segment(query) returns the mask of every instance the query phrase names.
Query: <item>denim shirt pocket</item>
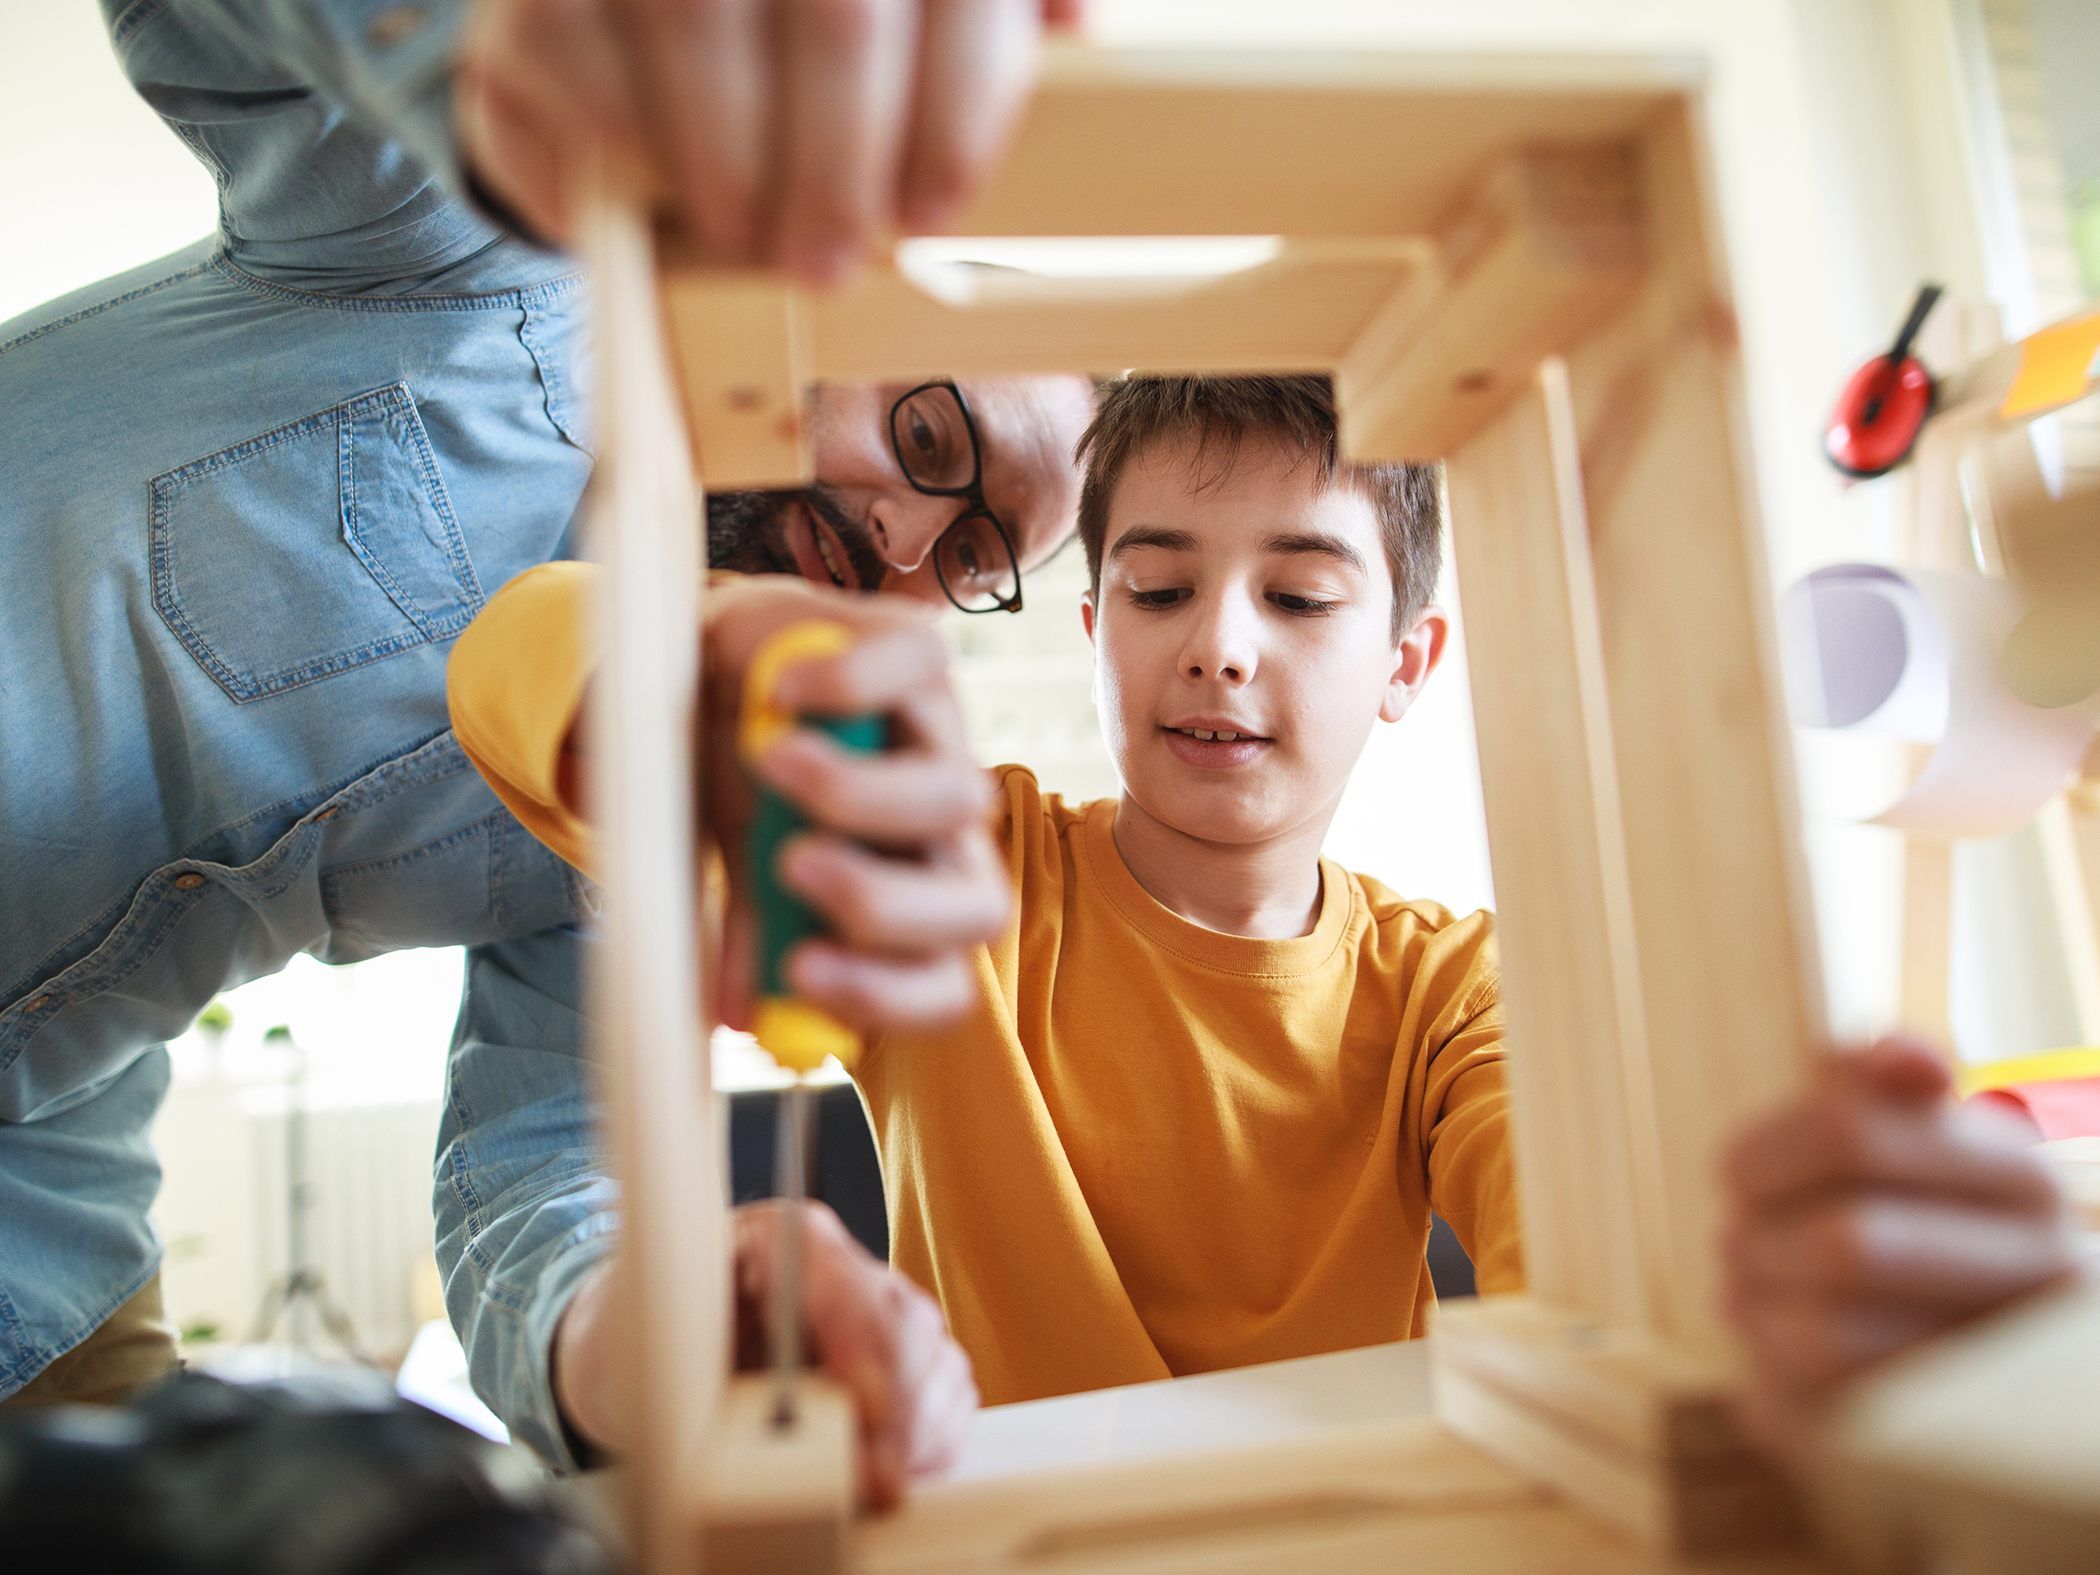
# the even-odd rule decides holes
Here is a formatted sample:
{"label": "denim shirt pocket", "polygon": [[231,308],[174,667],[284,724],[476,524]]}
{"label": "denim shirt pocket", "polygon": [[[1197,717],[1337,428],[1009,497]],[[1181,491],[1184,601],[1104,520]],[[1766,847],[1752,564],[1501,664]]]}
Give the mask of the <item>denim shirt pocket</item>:
{"label": "denim shirt pocket", "polygon": [[[484,599],[413,396],[405,383],[369,391],[158,476],[150,484],[150,551],[153,600],[160,617],[189,654],[235,703],[246,703],[458,634]],[[366,571],[345,573],[345,552]]]}

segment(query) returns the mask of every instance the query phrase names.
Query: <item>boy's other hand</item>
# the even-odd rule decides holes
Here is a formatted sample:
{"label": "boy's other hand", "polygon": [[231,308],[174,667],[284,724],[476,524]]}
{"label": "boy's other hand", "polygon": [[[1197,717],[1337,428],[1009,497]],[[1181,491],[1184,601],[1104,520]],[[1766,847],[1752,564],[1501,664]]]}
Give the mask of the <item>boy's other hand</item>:
{"label": "boy's other hand", "polygon": [[835,281],[889,233],[941,228],[969,201],[1003,148],[1032,88],[1040,27],[1078,21],[1078,0],[477,0],[462,31],[455,113],[463,158],[482,186],[548,242],[573,241],[570,185],[577,151],[595,147],[646,172],[711,262],[784,265],[815,284]]}
{"label": "boy's other hand", "polygon": [[1724,1240],[1724,1293],[1729,1314],[1746,1343],[1753,1370],[1747,1420],[1769,1444],[1789,1453],[1802,1443],[1828,1403],[1845,1384],[1883,1360],[2074,1274],[2078,1258],[2066,1200],[2044,1162],[2030,1150],[2018,1126],[1995,1112],[1955,1105],[1945,1057],[1916,1039],[1889,1038],[1831,1056],[1806,1093],[1751,1125],[1734,1144],[1724,1165],[1732,1212]]}
{"label": "boy's other hand", "polygon": [[[806,1336],[815,1365],[848,1390],[859,1424],[858,1468],[861,1498],[869,1507],[884,1508],[898,1501],[909,1478],[939,1471],[953,1462],[978,1399],[968,1358],[948,1333],[938,1307],[924,1292],[865,1251],[827,1207],[803,1204],[803,1292]],[[582,1283],[557,1327],[551,1373],[556,1402],[569,1427],[592,1446],[617,1455],[625,1444],[614,1354],[619,1336],[610,1312],[611,1273],[607,1265]],[[782,1205],[770,1202],[742,1207],[732,1214],[738,1327],[745,1331],[763,1328],[775,1268]],[[763,1359],[762,1341],[742,1353],[753,1366]]]}
{"label": "boy's other hand", "polygon": [[814,828],[785,847],[779,872],[784,885],[822,918],[830,935],[798,945],[787,961],[788,978],[800,996],[862,1031],[940,1027],[964,1009],[972,995],[970,950],[1002,934],[1012,909],[1011,885],[988,832],[991,784],[970,757],[949,671],[949,653],[924,605],[899,597],[848,593],[788,578],[755,576],[720,585],[710,595],[703,661],[708,730],[703,751],[703,812],[729,868],[729,902],[716,1008],[724,1023],[743,1027],[750,1017],[755,923],[741,860],[754,798],[735,739],[748,663],[767,638],[792,624],[819,617],[844,625],[854,639],[850,651],[786,668],[775,698],[789,710],[810,715],[884,714],[889,721],[890,746],[879,755],[850,752],[811,728],[778,739],[756,765],[764,780],[802,810]]}

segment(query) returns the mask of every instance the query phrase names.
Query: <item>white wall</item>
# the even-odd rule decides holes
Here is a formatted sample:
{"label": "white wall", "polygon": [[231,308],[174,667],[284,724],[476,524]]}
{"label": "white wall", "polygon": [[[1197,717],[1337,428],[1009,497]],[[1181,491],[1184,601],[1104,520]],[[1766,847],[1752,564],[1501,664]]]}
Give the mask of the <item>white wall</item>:
{"label": "white wall", "polygon": [[129,88],[110,51],[99,8],[87,0],[7,0],[0,8],[0,322],[58,294],[169,252],[210,232],[216,223],[216,189],[202,166]]}

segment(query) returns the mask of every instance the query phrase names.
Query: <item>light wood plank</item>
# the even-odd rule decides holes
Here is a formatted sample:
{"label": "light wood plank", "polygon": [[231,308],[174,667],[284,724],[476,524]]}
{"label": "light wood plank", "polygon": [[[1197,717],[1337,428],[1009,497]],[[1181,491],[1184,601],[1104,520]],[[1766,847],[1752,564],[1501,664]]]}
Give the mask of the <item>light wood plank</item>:
{"label": "light wood plank", "polygon": [[1657,1461],[1741,1456],[1744,1448],[1720,1371],[1635,1330],[1604,1328],[1565,1308],[1529,1294],[1523,1296],[1479,1298],[1441,1308],[1432,1350],[1438,1368],[1465,1371],[1523,1400],[1529,1406],[1603,1438],[1623,1452]]}
{"label": "light wood plank", "polygon": [[1526,148],[1484,170],[1476,188],[1438,230],[1438,288],[1420,322],[1377,320],[1343,361],[1337,376],[1345,451],[1358,460],[1432,459],[1453,454],[1498,411],[1525,393],[1540,362],[1579,338],[1627,299],[1642,276],[1644,243],[1640,193],[1630,149],[1626,146]]}
{"label": "light wood plank", "polygon": [[602,680],[593,686],[593,795],[600,831],[607,907],[591,985],[601,1116],[623,1203],[614,1282],[626,1414],[633,1418],[632,1541],[651,1575],[699,1569],[697,1506],[707,1444],[728,1366],[725,1206],[722,1167],[700,1014],[692,720],[698,695],[701,556],[697,507],[656,304],[649,234],[637,208],[595,195],[582,206],[581,251],[595,288],[601,449],[594,474],[589,543],[604,565],[599,615]]}
{"label": "light wood plank", "polygon": [[1947,838],[1907,835],[1904,840],[1901,869],[1901,930],[1898,980],[1900,1021],[1905,1028],[1947,1046],[1953,1045],[1950,990],[1955,844]]}
{"label": "light wood plank", "polygon": [[1651,127],[1641,174],[1651,226],[1651,273],[1634,305],[1569,358],[1578,417],[1649,1050],[1643,1073],[1652,1083],[1665,1223],[1646,1277],[1664,1292],[1662,1329],[1695,1354],[1720,1358],[1732,1348],[1718,1305],[1719,1157],[1737,1124],[1796,1088],[1826,1025],[1801,848],[1787,725],[1777,677],[1769,579],[1744,439],[1735,323],[1718,255],[1704,152],[1688,109],[1672,109]]}
{"label": "light wood plank", "polygon": [[1528,1398],[1459,1366],[1440,1366],[1437,1375],[1438,1414],[1454,1431],[1566,1497],[1573,1504],[1665,1558],[1697,1560],[1728,1552],[1806,1550],[1806,1532],[1785,1486],[1773,1470],[1748,1455],[1662,1462],[1626,1453],[1609,1438],[1528,1404]]}
{"label": "light wood plank", "polygon": [[732,1380],[715,1423],[702,1502],[708,1558],[714,1569],[739,1575],[837,1575],[847,1568],[856,1483],[855,1450],[858,1428],[849,1397],[836,1383],[805,1373],[797,1383],[795,1416],[784,1426],[773,1415],[778,1393],[771,1375]]}
{"label": "light wood plank", "polygon": [[664,312],[695,461],[710,486],[720,490],[799,487],[813,479],[803,400],[812,378],[804,322],[804,291],[764,273],[718,271],[691,276],[668,276],[663,284]]}
{"label": "light wood plank", "polygon": [[[994,270],[919,276],[888,266],[870,268],[837,291],[797,297],[807,350],[807,378],[843,382],[1039,372],[1111,372],[1130,367],[1172,372],[1328,370],[1335,365],[1384,302],[1422,282],[1431,248],[1426,241],[1400,237],[1378,242],[1293,241],[1258,266],[1216,277],[1119,279],[1067,278]],[[679,266],[665,282],[666,307],[675,335],[700,345],[707,335],[709,294],[722,288],[719,276]],[[697,369],[705,357],[697,348],[684,358]]]}
{"label": "light wood plank", "polygon": [[1659,1229],[1653,1121],[1645,1080],[1627,1075],[1645,1059],[1645,1038],[1588,535],[1565,375],[1551,362],[1512,407],[1449,463],[1448,489],[1497,902],[1509,1031],[1513,1142],[1524,1217],[1527,1283],[1535,1294],[1598,1320],[1639,1327],[1652,1323],[1639,1235]]}
{"label": "light wood plank", "polygon": [[1609,141],[1630,135],[1701,74],[1695,61],[1659,57],[1455,55],[1389,51],[1101,50],[1056,45],[1046,53],[1040,88],[999,171],[959,220],[955,233],[1001,235],[1198,235],[1387,236],[1419,232],[1425,220],[1454,211],[1485,164],[1517,147],[1559,141]]}

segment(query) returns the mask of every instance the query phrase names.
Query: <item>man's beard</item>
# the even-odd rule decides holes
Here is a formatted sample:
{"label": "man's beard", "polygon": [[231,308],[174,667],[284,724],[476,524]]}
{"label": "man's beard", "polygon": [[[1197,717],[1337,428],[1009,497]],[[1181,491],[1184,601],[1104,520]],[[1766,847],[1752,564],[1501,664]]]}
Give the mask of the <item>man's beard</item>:
{"label": "man's beard", "polygon": [[754,574],[801,574],[800,568],[785,535],[795,514],[792,505],[798,500],[835,532],[861,589],[880,588],[888,571],[865,526],[848,513],[835,491],[816,484],[799,492],[741,491],[708,494],[706,500],[708,560],[710,567]]}

